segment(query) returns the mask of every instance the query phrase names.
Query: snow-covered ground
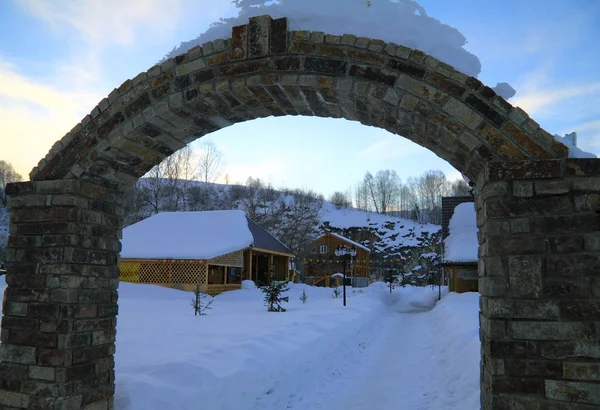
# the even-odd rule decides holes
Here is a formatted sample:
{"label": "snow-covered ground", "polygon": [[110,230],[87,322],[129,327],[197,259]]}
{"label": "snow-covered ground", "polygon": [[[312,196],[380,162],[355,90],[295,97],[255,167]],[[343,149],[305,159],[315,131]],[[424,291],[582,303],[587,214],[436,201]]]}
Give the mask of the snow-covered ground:
{"label": "snow-covered ground", "polygon": [[[477,409],[479,404],[478,294],[447,295],[431,310],[437,299],[437,289],[408,287],[395,289],[393,293],[381,282],[364,289],[349,289],[348,307],[342,307],[342,300],[332,298],[332,289],[293,285],[288,294],[290,298],[286,313],[268,313],[262,303],[262,294],[256,289],[244,289],[225,293],[216,297],[207,316],[193,316],[190,293],[147,285],[121,283],[120,291],[116,361],[117,384],[116,407],[123,409],[195,409],[199,406],[214,409],[388,409],[390,403],[406,402],[406,409]],[[299,300],[303,289],[309,297],[305,305]]]}
{"label": "snow-covered ground", "polygon": [[[344,308],[341,299],[332,298],[332,289],[293,285],[288,293],[290,302],[286,313],[268,313],[262,303],[262,294],[256,289],[244,289],[217,295],[207,316],[193,316],[190,293],[149,285],[120,283],[116,361],[116,385],[115,408],[122,410],[194,409],[235,410],[317,409],[337,410],[402,408],[411,410],[438,409],[474,410],[479,408],[479,379],[478,294],[453,294],[443,290],[444,297],[437,303],[438,289],[412,287],[396,288],[391,295],[384,283],[376,283],[365,289],[349,289],[348,306]],[[309,295],[305,305],[299,300],[303,289]],[[5,289],[4,279],[0,277],[0,292]]]}

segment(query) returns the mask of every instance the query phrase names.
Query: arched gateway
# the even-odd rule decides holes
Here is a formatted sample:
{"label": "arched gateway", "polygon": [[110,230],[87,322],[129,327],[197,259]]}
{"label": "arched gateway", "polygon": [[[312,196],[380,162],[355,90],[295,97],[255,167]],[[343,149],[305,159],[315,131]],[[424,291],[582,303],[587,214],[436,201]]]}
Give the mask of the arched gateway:
{"label": "arched gateway", "polygon": [[287,29],[287,20],[261,16],[233,29],[231,39],[206,43],[122,83],[51,150],[30,175],[31,181],[7,186],[11,212],[7,282],[4,299],[0,354],[0,408],[71,409],[113,409],[115,332],[117,309],[118,261],[123,212],[122,194],[155,164],[192,141],[228,125],[261,117],[288,115],[311,115],[355,120],[401,135],[434,152],[476,182],[476,203],[480,230],[479,275],[481,297],[480,330],[482,349],[481,374],[481,409],[592,409],[600,406],[600,159],[567,159],[568,150],[518,108],[514,108],[482,83],[421,52],[378,40]]}

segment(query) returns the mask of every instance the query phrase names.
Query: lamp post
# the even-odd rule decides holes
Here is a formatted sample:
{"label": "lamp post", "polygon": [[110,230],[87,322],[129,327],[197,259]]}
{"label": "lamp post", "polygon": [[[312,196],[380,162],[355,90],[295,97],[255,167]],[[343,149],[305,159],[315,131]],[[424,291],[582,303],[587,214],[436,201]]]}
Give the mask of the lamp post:
{"label": "lamp post", "polygon": [[346,262],[352,258],[356,257],[356,248],[353,246],[350,248],[344,245],[340,245],[334,249],[335,256],[343,260],[343,306],[346,306]]}

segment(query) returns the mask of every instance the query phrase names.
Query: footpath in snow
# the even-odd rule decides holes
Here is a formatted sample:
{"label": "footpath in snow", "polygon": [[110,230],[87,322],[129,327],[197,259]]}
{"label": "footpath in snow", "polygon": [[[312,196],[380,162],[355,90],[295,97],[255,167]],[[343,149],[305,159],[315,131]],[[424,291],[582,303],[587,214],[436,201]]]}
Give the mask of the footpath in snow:
{"label": "footpath in snow", "polygon": [[[476,303],[478,295],[450,295],[437,306],[432,308],[437,299],[437,292],[431,292],[423,288],[400,289],[388,297],[388,310],[377,323],[356,339],[342,344],[337,354],[313,364],[311,370],[302,372],[290,383],[281,383],[258,399],[253,409],[304,409],[323,410],[404,409],[417,410],[450,409],[471,410],[479,409],[479,351],[478,328],[473,329],[473,324],[477,319]],[[358,355],[352,350],[356,344],[363,349]],[[456,327],[452,325],[459,320],[469,324]]]}

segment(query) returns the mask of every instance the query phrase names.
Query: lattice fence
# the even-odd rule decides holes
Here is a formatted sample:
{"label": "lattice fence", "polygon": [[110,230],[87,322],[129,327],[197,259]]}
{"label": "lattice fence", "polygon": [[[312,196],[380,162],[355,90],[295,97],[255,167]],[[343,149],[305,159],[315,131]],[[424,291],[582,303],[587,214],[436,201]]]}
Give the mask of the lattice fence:
{"label": "lattice fence", "polygon": [[131,260],[125,259],[120,261],[120,280],[125,282],[157,284],[169,285],[174,284],[197,284],[206,285],[208,281],[207,278],[207,265],[205,261],[188,261],[184,260],[172,261],[150,260]]}

